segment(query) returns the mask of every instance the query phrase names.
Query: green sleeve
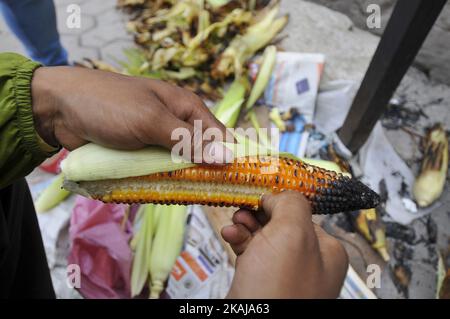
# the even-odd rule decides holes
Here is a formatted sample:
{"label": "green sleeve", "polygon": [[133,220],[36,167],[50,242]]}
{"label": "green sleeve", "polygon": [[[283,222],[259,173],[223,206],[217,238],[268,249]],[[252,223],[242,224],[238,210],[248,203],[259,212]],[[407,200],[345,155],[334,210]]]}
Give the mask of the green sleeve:
{"label": "green sleeve", "polygon": [[31,96],[31,82],[34,70],[41,65],[17,54],[11,53],[0,53],[0,190],[14,181],[14,180],[25,176],[29,173],[46,158],[52,155],[55,151],[47,152],[41,147],[42,143],[39,139],[34,127],[33,118]]}

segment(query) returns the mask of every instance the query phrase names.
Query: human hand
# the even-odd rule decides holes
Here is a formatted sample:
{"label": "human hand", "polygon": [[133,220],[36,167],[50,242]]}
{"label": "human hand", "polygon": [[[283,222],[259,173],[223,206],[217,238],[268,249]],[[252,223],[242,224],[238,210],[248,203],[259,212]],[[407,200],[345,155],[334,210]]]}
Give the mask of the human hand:
{"label": "human hand", "polygon": [[264,212],[255,213],[241,209],[233,215],[233,224],[222,228],[222,236],[231,246],[237,255],[235,275],[228,296],[230,298],[335,298],[339,295],[346,273],[348,265],[348,257],[343,247],[338,240],[328,234],[311,220],[311,208],[306,199],[300,193],[287,191],[276,195],[264,195],[262,205]]}
{"label": "human hand", "polygon": [[[32,95],[35,126],[39,135],[48,143],[52,145],[60,144],[71,151],[89,142],[93,142],[108,147],[122,149],[138,149],[148,145],[160,145],[169,149],[176,144],[178,140],[171,140],[172,131],[177,128],[186,128],[194,136],[194,120],[201,120],[203,131],[209,128],[218,128],[224,135],[226,129],[207,108],[199,97],[187,90],[161,81],[127,76],[108,72],[72,67],[41,67],[35,71],[32,82]],[[203,160],[209,163],[229,162],[233,154],[219,143],[213,143],[213,147],[203,154],[210,157]],[[195,149],[206,146],[208,141],[192,142],[191,156],[184,156],[192,159]]]}

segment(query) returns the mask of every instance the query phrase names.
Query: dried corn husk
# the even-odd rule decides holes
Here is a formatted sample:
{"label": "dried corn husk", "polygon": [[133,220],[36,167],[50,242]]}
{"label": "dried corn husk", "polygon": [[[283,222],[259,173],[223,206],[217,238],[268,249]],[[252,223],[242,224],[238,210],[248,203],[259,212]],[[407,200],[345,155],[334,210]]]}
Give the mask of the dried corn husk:
{"label": "dried corn husk", "polygon": [[413,190],[414,199],[420,207],[425,207],[430,205],[438,199],[442,193],[444,188],[447,175],[448,163],[448,140],[445,132],[441,125],[437,125],[430,130],[425,138],[424,155],[420,173],[415,182]]}

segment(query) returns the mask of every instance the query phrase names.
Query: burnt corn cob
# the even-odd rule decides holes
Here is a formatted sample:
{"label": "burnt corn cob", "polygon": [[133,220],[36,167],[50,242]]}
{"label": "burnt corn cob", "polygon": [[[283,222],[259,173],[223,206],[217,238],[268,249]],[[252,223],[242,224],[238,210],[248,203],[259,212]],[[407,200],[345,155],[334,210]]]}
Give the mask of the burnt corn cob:
{"label": "burnt corn cob", "polygon": [[361,209],[372,208],[378,205],[380,196],[358,180],[299,161],[286,158],[280,158],[268,156],[238,158],[233,164],[221,166],[199,166],[143,176],[95,181],[82,181],[74,185],[64,185],[74,190],[107,203],[139,203],[180,204],[184,205],[197,204],[215,206],[233,206],[257,210],[261,205],[261,198],[264,193],[277,193],[287,190],[300,191],[310,202],[315,214],[330,214]]}

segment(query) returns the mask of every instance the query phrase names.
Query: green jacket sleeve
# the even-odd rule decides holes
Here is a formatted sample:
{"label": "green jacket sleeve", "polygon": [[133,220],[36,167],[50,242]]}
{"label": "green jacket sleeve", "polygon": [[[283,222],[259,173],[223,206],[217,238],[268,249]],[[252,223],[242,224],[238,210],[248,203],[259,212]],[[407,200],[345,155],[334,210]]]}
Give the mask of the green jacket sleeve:
{"label": "green jacket sleeve", "polygon": [[0,53],[0,189],[10,184],[16,179],[26,176],[29,173],[46,158],[52,155],[57,149],[50,151],[46,151],[41,147],[42,143],[34,128],[31,95],[31,82],[34,70],[41,65],[17,54],[11,53]]}

